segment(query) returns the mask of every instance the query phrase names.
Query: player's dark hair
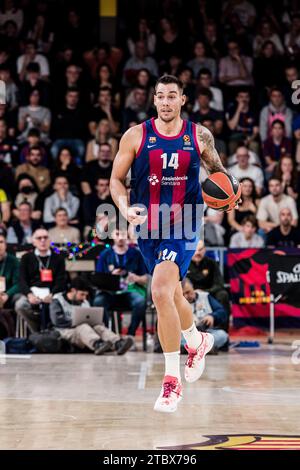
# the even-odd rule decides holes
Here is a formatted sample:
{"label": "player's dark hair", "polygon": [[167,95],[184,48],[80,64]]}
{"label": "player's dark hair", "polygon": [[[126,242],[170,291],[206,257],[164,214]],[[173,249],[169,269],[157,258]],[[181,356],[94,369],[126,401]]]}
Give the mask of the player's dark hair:
{"label": "player's dark hair", "polygon": [[176,76],[172,75],[166,75],[168,74],[161,76],[157,81],[155,85],[155,92],[156,94],[157,86],[160,84],[165,84],[163,85],[172,84],[176,84],[181,92],[183,91],[183,84]]}

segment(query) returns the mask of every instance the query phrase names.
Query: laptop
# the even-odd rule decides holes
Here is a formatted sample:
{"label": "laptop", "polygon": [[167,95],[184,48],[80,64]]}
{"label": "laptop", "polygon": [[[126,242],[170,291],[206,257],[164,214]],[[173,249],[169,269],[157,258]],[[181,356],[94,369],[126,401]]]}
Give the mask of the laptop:
{"label": "laptop", "polygon": [[93,273],[95,274],[91,274],[90,278],[91,284],[101,290],[112,291],[116,292],[117,291],[121,290],[120,287],[120,276],[116,275],[113,275],[109,273]]}
{"label": "laptop", "polygon": [[72,326],[75,327],[81,324],[86,323],[93,327],[94,326],[98,325],[103,324],[103,321],[104,311],[103,307],[74,307],[73,313],[72,316]]}

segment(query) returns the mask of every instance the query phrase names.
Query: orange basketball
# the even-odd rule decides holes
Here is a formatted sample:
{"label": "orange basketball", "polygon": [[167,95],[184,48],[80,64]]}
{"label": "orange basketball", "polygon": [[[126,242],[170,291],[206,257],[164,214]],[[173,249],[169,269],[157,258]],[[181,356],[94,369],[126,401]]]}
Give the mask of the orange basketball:
{"label": "orange basketball", "polygon": [[217,172],[210,175],[204,182],[202,186],[202,192],[204,201],[207,205],[207,206],[217,210],[226,210],[230,209],[234,207],[241,196],[241,186],[238,180],[234,176],[227,174],[223,172]]}

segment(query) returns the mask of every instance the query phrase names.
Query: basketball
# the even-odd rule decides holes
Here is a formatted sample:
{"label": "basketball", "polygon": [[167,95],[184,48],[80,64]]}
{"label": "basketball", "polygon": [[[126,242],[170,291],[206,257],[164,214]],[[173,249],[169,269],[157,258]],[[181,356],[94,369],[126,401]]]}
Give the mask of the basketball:
{"label": "basketball", "polygon": [[204,182],[202,186],[202,192],[204,201],[207,205],[207,206],[217,210],[226,210],[234,207],[241,196],[241,186],[239,182],[236,178],[231,175],[227,174],[223,172],[217,172],[210,175]]}

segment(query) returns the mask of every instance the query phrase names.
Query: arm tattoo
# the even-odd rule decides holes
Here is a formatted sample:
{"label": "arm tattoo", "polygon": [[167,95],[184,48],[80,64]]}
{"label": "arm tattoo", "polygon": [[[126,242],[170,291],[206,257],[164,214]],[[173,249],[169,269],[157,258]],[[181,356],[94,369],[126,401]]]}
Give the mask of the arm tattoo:
{"label": "arm tattoo", "polygon": [[197,137],[199,145],[202,150],[201,154],[201,158],[204,164],[206,170],[208,174],[214,173],[219,171],[226,172],[226,171],[215,148],[213,135],[208,129],[202,126],[197,126]]}

